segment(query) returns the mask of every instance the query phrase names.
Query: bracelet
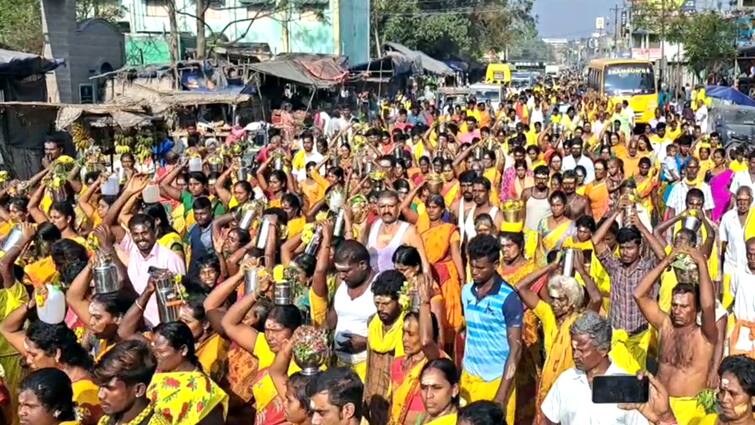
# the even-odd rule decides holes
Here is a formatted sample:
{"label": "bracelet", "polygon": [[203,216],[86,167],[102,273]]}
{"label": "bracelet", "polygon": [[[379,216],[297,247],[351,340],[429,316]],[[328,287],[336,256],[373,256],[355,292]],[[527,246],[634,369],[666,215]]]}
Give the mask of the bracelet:
{"label": "bracelet", "polygon": [[143,313],[145,310],[145,308],[141,306],[141,305],[138,301],[136,302],[135,303],[136,307],[140,309]]}

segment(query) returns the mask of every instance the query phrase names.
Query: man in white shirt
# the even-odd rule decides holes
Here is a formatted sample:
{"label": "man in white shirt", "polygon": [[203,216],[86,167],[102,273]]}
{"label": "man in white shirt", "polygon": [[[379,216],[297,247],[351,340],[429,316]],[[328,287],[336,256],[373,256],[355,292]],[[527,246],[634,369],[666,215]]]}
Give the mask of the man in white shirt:
{"label": "man in white shirt", "polygon": [[731,281],[731,292],[734,297],[733,312],[737,320],[737,322],[731,334],[730,349],[730,354],[746,354],[751,357],[755,352],[755,341],[752,336],[749,326],[750,322],[755,322],[755,277],[755,236],[745,242],[746,267],[739,267],[733,275]]}
{"label": "man in white shirt", "polygon": [[748,171],[741,171],[736,173],[732,181],[730,188],[731,193],[735,195],[739,188],[743,186],[748,186],[755,194],[755,150],[749,154],[748,159]]}
{"label": "man in white shirt", "polygon": [[703,134],[708,134],[708,109],[706,105],[702,103],[695,113],[695,122],[700,128]]}
{"label": "man in white shirt", "polygon": [[665,124],[666,120],[667,119],[663,116],[660,108],[656,108],[654,113],[654,117],[649,123],[652,129],[655,130],[658,125],[658,124],[663,123]]}
{"label": "man in white shirt", "polygon": [[582,155],[583,143],[582,139],[576,138],[571,141],[569,149],[570,155],[564,157],[562,164],[562,171],[573,170],[579,165],[584,166],[586,173],[584,184],[587,184],[591,182],[595,179],[595,175],[594,166],[592,160],[586,156]]}
{"label": "man in white shirt", "polygon": [[735,192],[735,208],[728,211],[723,215],[720,224],[719,236],[721,243],[721,250],[724,254],[724,261],[723,268],[725,275],[731,276],[737,268],[743,268],[746,264],[745,254],[744,229],[745,222],[752,204],[753,196],[753,191],[747,186],[742,186]]}
{"label": "man in white shirt", "polygon": [[573,425],[615,425],[619,424],[630,425],[645,425],[649,422],[637,411],[629,411],[620,409],[617,404],[596,404],[592,402],[592,381],[595,376],[614,375],[627,375],[628,373],[613,363],[608,355],[611,348],[611,340],[612,330],[610,322],[593,311],[588,311],[579,316],[570,328],[575,367],[565,371],[558,377],[543,401],[541,408],[546,424]]}
{"label": "man in white shirt", "polygon": [[318,152],[314,149],[314,139],[312,133],[306,132],[301,136],[301,148],[294,156],[292,162],[293,174],[297,179],[297,181],[302,181],[306,179],[306,164],[313,162],[318,163],[324,159],[323,155]]}
{"label": "man in white shirt", "polygon": [[697,176],[700,167],[697,159],[691,157],[684,171],[685,179],[673,184],[667,200],[667,206],[669,207],[670,217],[672,217],[688,208],[689,201],[688,194],[691,189],[697,189],[702,192],[703,198],[701,208],[709,212],[714,208],[712,193],[709,185],[703,181],[697,182]]}
{"label": "man in white shirt", "polygon": [[674,142],[666,136],[666,123],[658,123],[655,130],[655,134],[653,134],[649,137],[653,150],[655,156],[660,163],[666,158],[667,154],[667,146]]}

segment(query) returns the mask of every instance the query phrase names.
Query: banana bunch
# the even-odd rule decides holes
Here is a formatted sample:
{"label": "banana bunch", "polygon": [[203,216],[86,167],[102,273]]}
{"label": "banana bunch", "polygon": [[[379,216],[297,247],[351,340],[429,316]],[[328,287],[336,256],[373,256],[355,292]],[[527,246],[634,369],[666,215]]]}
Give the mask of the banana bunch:
{"label": "banana bunch", "polygon": [[134,141],[133,137],[126,135],[122,133],[116,133],[114,136],[115,153],[118,154],[131,153],[131,146]]}
{"label": "banana bunch", "polygon": [[152,150],[154,142],[154,138],[151,132],[145,132],[140,134],[136,136],[135,149],[135,154],[139,162],[143,162],[152,156]]}
{"label": "banana bunch", "polygon": [[71,127],[70,133],[75,147],[77,151],[82,152],[86,150],[93,142],[88,133],[80,123],[74,123]]}
{"label": "banana bunch", "polygon": [[0,184],[3,184],[8,181],[9,175],[8,171],[2,170],[4,171],[0,171]]}

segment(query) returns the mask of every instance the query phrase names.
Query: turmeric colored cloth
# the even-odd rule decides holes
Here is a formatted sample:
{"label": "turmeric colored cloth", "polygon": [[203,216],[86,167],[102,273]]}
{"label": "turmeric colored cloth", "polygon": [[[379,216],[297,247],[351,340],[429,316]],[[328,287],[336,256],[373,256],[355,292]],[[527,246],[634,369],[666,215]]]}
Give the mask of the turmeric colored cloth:
{"label": "turmeric colored cloth", "polygon": [[541,376],[539,381],[536,400],[537,412],[535,424],[540,425],[545,424],[544,417],[540,409],[545,397],[560,374],[564,371],[574,366],[571,343],[570,327],[577,318],[577,314],[573,313],[559,324],[550,305],[540,300],[533,311],[542,324],[546,357]]}
{"label": "turmeric colored cloth", "polygon": [[217,407],[221,405],[223,409],[223,418],[227,414],[228,395],[222,390],[205,374],[199,371],[191,371],[189,372],[163,372],[155,374],[147,390],[147,395],[154,407],[154,414],[161,417],[173,425],[182,425],[197,424]]}
{"label": "turmeric colored cloth", "polygon": [[[534,419],[536,410],[535,400],[537,392],[537,383],[539,379],[541,360],[538,332],[538,321],[535,314],[532,310],[526,310],[524,315],[522,333],[523,340],[522,355],[517,370],[514,383],[517,395],[515,406],[515,423],[526,423],[531,424]],[[535,261],[527,261],[526,263],[517,267],[506,267],[503,263],[498,271],[501,277],[514,288],[525,277],[535,270]],[[540,283],[534,286],[542,286],[542,281]],[[536,292],[540,289],[532,288]]]}
{"label": "turmeric colored cloth", "polygon": [[377,315],[370,320],[368,327],[368,342],[367,373],[364,391],[364,399],[367,410],[367,415],[371,425],[387,425],[389,417],[390,403],[391,366],[395,357],[401,357],[404,353],[402,340],[403,336],[404,313],[386,330],[384,324]]}
{"label": "turmeric colored cloth", "polygon": [[444,303],[446,326],[446,341],[453,341],[456,335],[461,329],[463,325],[463,314],[461,305],[461,285],[459,273],[453,261],[451,254],[451,243],[460,244],[460,234],[455,224],[445,223],[425,230],[420,230],[428,261],[431,267],[433,278],[439,284]]}
{"label": "turmeric colored cloth", "polygon": [[696,397],[669,397],[669,402],[670,406],[678,425],[688,425],[703,418],[706,414],[703,406],[699,404]]}
{"label": "turmeric colored cloth", "polygon": [[631,374],[634,374],[646,368],[647,354],[651,339],[653,333],[649,329],[630,336],[624,329],[614,329],[612,336],[611,350],[609,354],[613,362],[622,369]]}
{"label": "turmeric colored cloth", "polygon": [[72,383],[73,399],[76,405],[77,415],[83,425],[94,425],[98,423],[99,419],[103,414],[98,396],[99,388],[94,382],[89,379],[82,379]]}
{"label": "turmeric colored cloth", "polygon": [[227,353],[228,347],[228,342],[218,334],[214,334],[198,345],[196,352],[200,363],[204,371],[216,382],[220,382],[223,378],[226,368]]}
{"label": "turmeric colored cloth", "polygon": [[[468,404],[476,401],[483,400],[491,401],[494,400],[501,383],[501,377],[492,381],[485,381],[480,377],[471,375],[465,371],[462,371],[460,382],[461,392],[461,396]],[[517,424],[515,421],[515,415],[518,395],[517,397],[516,388],[511,391],[510,396],[506,404],[506,423]]]}

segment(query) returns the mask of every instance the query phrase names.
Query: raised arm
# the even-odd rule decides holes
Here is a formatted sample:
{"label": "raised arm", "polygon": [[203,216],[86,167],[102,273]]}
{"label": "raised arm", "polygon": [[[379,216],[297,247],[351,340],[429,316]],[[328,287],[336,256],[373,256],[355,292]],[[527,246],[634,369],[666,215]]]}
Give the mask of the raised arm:
{"label": "raised arm", "polygon": [[683,219],[685,217],[681,215],[677,215],[663,222],[658,224],[655,228],[653,232],[656,238],[662,241],[666,240],[665,234],[668,229],[672,227],[675,223]]}
{"label": "raised arm", "polygon": [[576,249],[574,261],[576,271],[580,274],[585,284],[585,289],[589,298],[587,308],[599,313],[603,298],[595,282],[586,270],[584,266],[584,256],[582,250]]}
{"label": "raised arm", "polygon": [[165,197],[167,197],[177,201],[181,199],[182,192],[177,188],[172,185],[173,182],[182,171],[187,164],[187,160],[183,158],[179,163],[175,165],[173,169],[160,181],[159,186],[160,194]]}
{"label": "raised arm", "polygon": [[44,183],[40,185],[32,194],[29,200],[27,209],[29,214],[36,224],[40,224],[48,221],[48,217],[42,210],[40,207],[40,203],[44,195],[45,187]]}
{"label": "raised arm", "polygon": [[23,329],[29,311],[34,307],[34,296],[32,300],[28,303],[22,305],[8,315],[0,324],[0,333],[8,342],[11,346],[23,356],[27,353],[24,342],[25,342],[25,333]]}
{"label": "raised arm", "polygon": [[425,186],[426,182],[423,182],[412,189],[407,195],[401,203],[399,210],[403,216],[405,220],[414,225],[417,223],[419,216],[415,211],[411,209],[411,205],[414,199],[417,195],[420,190]]}
{"label": "raised arm", "polygon": [[286,399],[287,385],[289,379],[288,374],[288,370],[291,363],[293,349],[293,345],[291,339],[287,339],[283,343],[272,364],[269,369],[269,373],[278,395],[284,399]]}
{"label": "raised arm", "polygon": [[660,261],[656,267],[643,277],[639,284],[635,289],[633,293],[634,298],[638,305],[643,315],[653,327],[660,330],[668,316],[660,308],[655,298],[651,296],[652,289],[660,277],[663,272],[671,263],[679,252],[675,249],[671,254]]}
{"label": "raised arm", "polygon": [[216,193],[218,197],[225,206],[227,206],[232,198],[232,194],[225,186],[231,172],[235,171],[235,166],[232,166],[224,171],[218,178],[214,186]]}
{"label": "raised arm", "polygon": [[92,262],[91,259],[76,277],[71,284],[65,295],[66,302],[78,317],[81,322],[88,325],[90,322],[90,318],[89,307],[90,303],[87,297],[87,293],[89,292],[89,284],[92,278]]}
{"label": "raised arm", "polygon": [[518,282],[515,288],[524,304],[530,309],[534,309],[541,300],[538,294],[531,289],[530,286],[537,282],[543,277],[555,271],[560,267],[560,262],[555,261],[529,274]]}
{"label": "raised arm", "polygon": [[705,337],[711,344],[715,345],[718,338],[718,332],[716,324],[715,309],[715,298],[713,286],[707,264],[707,260],[704,254],[700,250],[687,248],[683,251],[690,256],[697,266],[699,278],[699,291],[702,320],[702,330]]}
{"label": "raised arm", "polygon": [[133,304],[122,318],[117,331],[119,339],[123,340],[140,338],[139,330],[144,327],[143,315],[148,302],[156,290],[154,281],[152,277],[147,280],[147,285],[143,293],[139,295]]}
{"label": "raised arm", "polygon": [[615,222],[618,216],[619,212],[618,208],[614,210],[610,211],[602,225],[595,232],[592,237],[592,241],[595,248],[595,253],[600,254],[608,249],[608,245],[604,241],[605,236],[607,235],[610,230],[611,225]]}
{"label": "raised arm", "polygon": [[631,221],[634,226],[638,229],[649,245],[649,246],[659,261],[664,259],[666,257],[666,253],[664,248],[664,244],[656,238],[650,230],[648,230],[639,218],[636,210],[633,210],[631,217]]}
{"label": "raised arm", "polygon": [[[204,301],[203,306],[208,315],[212,312],[222,308],[228,299],[237,289],[240,284],[244,281],[245,265],[242,265],[238,272],[228,278],[213,288]],[[214,320],[214,318],[210,318],[210,323],[213,329],[224,338],[226,336],[222,326],[222,317],[218,320]]]}
{"label": "raised arm", "polygon": [[255,344],[259,333],[256,329],[243,323],[243,319],[257,301],[259,293],[254,293],[246,295],[235,303],[228,311],[221,321],[221,325],[225,333],[230,340],[237,343],[241,347],[249,353],[253,353]]}
{"label": "raised arm", "polygon": [[[419,327],[420,339],[423,352],[429,361],[439,358],[441,355],[441,351],[433,337],[432,314],[431,309],[432,287],[432,280],[428,278],[428,275],[422,275],[417,281],[420,301],[419,316]],[[435,318],[439,322],[443,319],[440,317]]]}

